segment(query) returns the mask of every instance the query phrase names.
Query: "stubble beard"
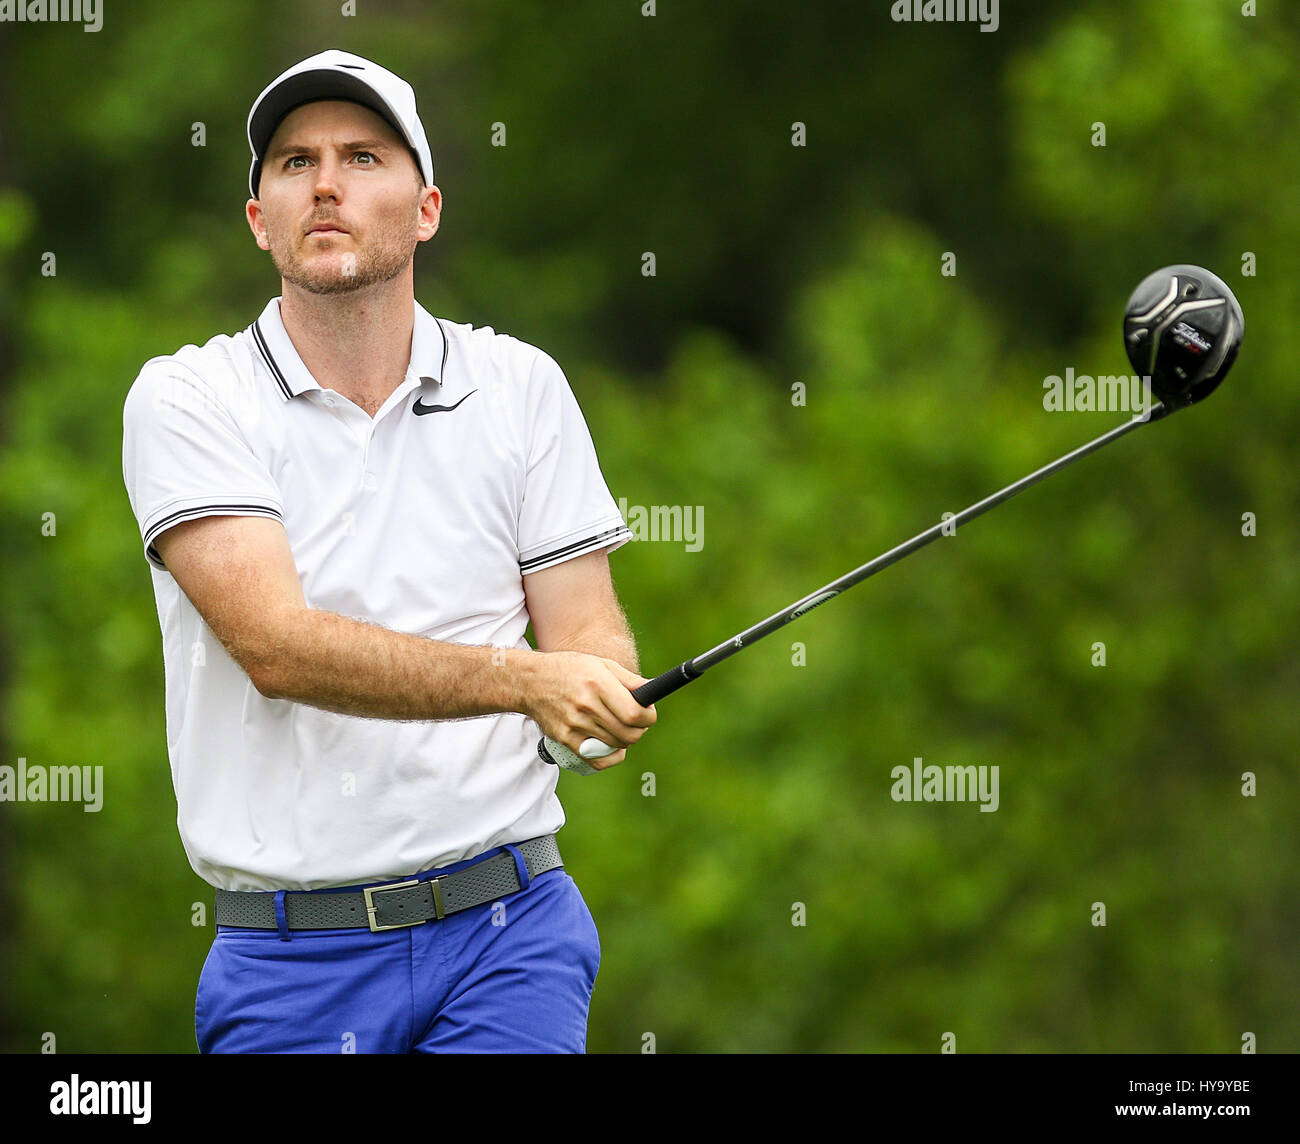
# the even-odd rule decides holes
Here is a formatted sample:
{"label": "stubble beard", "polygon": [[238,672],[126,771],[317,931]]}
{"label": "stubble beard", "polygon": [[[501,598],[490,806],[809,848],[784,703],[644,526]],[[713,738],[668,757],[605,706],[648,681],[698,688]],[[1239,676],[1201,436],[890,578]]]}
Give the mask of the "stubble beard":
{"label": "stubble beard", "polygon": [[[412,260],[417,241],[415,223],[408,227],[395,223],[382,223],[370,229],[370,240],[361,245],[343,238],[325,240],[305,238],[302,245],[296,245],[294,239],[282,243],[267,225],[267,237],[273,262],[283,280],[304,291],[320,295],[345,294],[377,284],[390,281],[403,271]],[[304,257],[304,247],[308,243],[324,246],[326,241],[332,249],[323,249]]]}

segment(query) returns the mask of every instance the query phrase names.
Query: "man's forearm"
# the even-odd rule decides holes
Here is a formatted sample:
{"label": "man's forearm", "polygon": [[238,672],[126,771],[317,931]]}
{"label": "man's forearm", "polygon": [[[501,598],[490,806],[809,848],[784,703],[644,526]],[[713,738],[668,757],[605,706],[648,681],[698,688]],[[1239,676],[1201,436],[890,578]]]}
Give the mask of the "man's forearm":
{"label": "man's forearm", "polygon": [[620,612],[617,618],[610,617],[603,621],[592,625],[558,643],[555,647],[539,648],[539,650],[553,651],[560,650],[582,652],[614,660],[629,670],[639,673],[639,656],[634,637],[624,615]]}
{"label": "man's forearm", "polygon": [[536,652],[454,644],[399,632],[323,610],[304,609],[286,618],[277,631],[276,644],[259,670],[250,672],[259,691],[267,697],[292,700],[344,714],[375,718],[414,721],[464,718],[509,711],[528,713],[529,686]]}

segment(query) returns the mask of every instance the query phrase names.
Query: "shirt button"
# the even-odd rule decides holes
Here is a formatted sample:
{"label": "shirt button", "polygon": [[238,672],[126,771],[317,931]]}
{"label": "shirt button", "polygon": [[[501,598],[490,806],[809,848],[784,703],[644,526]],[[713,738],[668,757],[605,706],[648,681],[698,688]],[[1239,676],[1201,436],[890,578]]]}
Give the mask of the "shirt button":
{"label": "shirt button", "polygon": [[324,396],[324,402],[327,406],[332,407],[336,406],[336,402],[334,398],[329,396]]}
{"label": "shirt button", "polygon": [[368,491],[373,491],[377,488],[378,484],[377,478],[373,473],[367,472],[364,477],[363,484],[364,489]]}

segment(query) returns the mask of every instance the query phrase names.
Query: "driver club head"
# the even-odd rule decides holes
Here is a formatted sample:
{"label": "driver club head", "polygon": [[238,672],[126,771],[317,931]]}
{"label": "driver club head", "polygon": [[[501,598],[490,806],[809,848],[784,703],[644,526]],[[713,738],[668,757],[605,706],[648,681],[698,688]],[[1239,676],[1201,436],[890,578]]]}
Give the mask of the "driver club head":
{"label": "driver club head", "polygon": [[1191,264],[1176,264],[1157,270],[1143,279],[1129,298],[1123,323],[1125,347],[1135,372],[1150,379],[1151,392],[1169,412],[1201,401],[1221,383],[1236,358],[1243,337],[1244,319],[1239,303],[1226,283],[1208,270]]}

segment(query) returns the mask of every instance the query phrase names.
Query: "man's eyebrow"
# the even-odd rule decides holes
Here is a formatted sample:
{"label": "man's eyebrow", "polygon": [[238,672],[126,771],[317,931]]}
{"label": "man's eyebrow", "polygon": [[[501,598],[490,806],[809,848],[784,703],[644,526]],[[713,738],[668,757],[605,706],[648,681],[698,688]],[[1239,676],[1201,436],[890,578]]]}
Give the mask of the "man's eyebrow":
{"label": "man's eyebrow", "polygon": [[[338,150],[350,153],[357,150],[383,151],[387,152],[392,150],[390,144],[378,139],[364,139],[338,144]],[[290,154],[316,155],[317,151],[316,147],[290,142],[286,142],[275,149],[269,158],[275,160]]]}

